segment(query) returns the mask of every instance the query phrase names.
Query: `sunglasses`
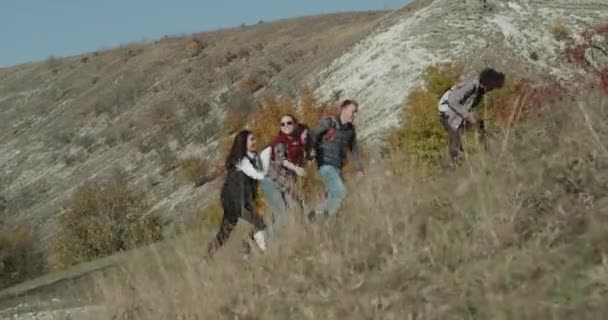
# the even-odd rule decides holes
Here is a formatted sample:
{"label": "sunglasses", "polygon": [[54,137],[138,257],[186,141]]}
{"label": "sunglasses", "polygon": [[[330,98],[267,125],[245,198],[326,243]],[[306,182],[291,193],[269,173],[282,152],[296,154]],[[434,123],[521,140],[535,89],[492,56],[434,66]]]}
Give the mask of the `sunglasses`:
{"label": "sunglasses", "polygon": [[283,122],[281,123],[281,127],[289,126],[293,125],[293,122],[291,121],[286,121],[288,122]]}

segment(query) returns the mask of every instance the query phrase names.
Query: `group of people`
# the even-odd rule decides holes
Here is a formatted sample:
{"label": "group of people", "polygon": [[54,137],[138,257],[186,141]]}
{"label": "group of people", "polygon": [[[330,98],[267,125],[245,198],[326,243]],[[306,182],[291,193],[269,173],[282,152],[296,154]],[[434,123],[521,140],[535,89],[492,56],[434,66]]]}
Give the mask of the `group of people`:
{"label": "group of people", "polygon": [[[240,218],[254,225],[249,237],[258,245],[260,250],[265,251],[270,235],[283,224],[286,213],[290,208],[296,207],[305,208],[305,204],[296,187],[297,180],[304,175],[307,161],[315,161],[317,170],[325,186],[327,199],[319,209],[312,209],[308,214],[309,220],[319,215],[333,216],[338,212],[347,193],[342,174],[347,154],[351,151],[354,167],[359,175],[363,175],[360,150],[354,123],[359,107],[355,100],[346,100],[341,103],[339,115],[324,118],[312,129],[301,123],[292,115],[286,114],[281,117],[279,132],[270,145],[257,153],[255,133],[245,129],[236,134],[225,164],[226,176],[221,192],[220,199],[224,212],[219,230],[208,246],[208,251],[211,256],[227,241]],[[439,120],[445,129],[448,137],[448,151],[451,162],[455,162],[463,150],[460,137],[464,129],[471,127],[479,128],[482,122],[478,120],[473,111],[486,93],[503,86],[505,79],[504,74],[487,67],[479,75],[477,79],[460,83],[447,90],[442,96],[438,106]],[[257,186],[261,183],[263,196],[272,212],[273,222],[269,226],[256,210],[256,202],[259,196]]]}

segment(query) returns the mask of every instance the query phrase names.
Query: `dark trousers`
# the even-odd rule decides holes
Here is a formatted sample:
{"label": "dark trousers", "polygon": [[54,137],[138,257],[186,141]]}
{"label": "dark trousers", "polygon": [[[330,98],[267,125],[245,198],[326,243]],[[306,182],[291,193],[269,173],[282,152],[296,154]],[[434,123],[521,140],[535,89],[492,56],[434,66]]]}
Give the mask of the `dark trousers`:
{"label": "dark trousers", "polygon": [[450,160],[453,164],[457,160],[459,155],[463,150],[461,139],[461,129],[454,129],[449,125],[448,121],[448,117],[444,115],[440,115],[440,120],[447,134],[447,144]]}
{"label": "dark trousers", "polygon": [[219,230],[216,235],[214,240],[209,244],[208,249],[209,255],[213,255],[229,238],[232,232],[237,225],[239,218],[241,218],[253,225],[253,230],[249,233],[251,238],[255,232],[266,229],[266,226],[263,217],[258,215],[253,205],[247,206],[248,208],[243,207],[229,203],[222,203],[224,209],[224,213]]}

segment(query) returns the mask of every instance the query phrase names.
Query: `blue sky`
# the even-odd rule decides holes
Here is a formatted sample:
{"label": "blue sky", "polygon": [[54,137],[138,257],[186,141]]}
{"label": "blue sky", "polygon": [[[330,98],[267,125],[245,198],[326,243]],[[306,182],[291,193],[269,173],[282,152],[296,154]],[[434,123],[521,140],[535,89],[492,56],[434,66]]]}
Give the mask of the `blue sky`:
{"label": "blue sky", "polygon": [[222,0],[215,1],[203,0],[176,0],[170,1],[146,0],[0,0],[0,66],[5,66],[40,60],[53,56],[59,57],[93,51],[135,41],[156,39],[166,35],[187,34],[195,32],[239,25],[243,23],[252,24],[260,20],[269,21],[283,18],[314,14],[382,9],[394,9],[405,5],[407,0]]}

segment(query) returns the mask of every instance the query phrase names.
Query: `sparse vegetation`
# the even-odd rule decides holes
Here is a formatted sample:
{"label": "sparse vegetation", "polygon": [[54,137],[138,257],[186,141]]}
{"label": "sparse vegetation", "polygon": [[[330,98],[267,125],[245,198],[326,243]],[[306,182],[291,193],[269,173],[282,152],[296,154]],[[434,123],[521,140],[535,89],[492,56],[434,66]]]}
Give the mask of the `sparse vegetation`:
{"label": "sparse vegetation", "polygon": [[25,227],[20,227],[13,231],[6,231],[0,232],[0,288],[4,288],[32,277],[41,274],[45,268],[46,263],[41,253],[36,251],[33,240],[31,235]]}
{"label": "sparse vegetation", "polygon": [[115,176],[107,181],[102,181],[87,183],[80,187],[75,193],[64,211],[58,218],[59,230],[54,239],[54,245],[55,263],[57,267],[64,267],[102,257],[117,252],[162,239],[158,218],[143,215],[148,206],[145,199],[145,195],[128,187],[124,177]]}
{"label": "sparse vegetation", "polygon": [[240,59],[248,59],[251,55],[251,49],[250,49],[246,47],[243,47],[239,49],[238,55]]}
{"label": "sparse vegetation", "polygon": [[408,96],[401,115],[401,122],[406,124],[389,133],[387,140],[392,159],[391,169],[396,172],[402,172],[413,167],[423,170],[433,169],[442,157],[445,145],[445,132],[438,119],[437,112],[437,105],[441,95],[459,80],[462,72],[462,66],[458,64],[442,64],[429,67],[424,76],[424,85],[413,89]]}
{"label": "sparse vegetation", "polygon": [[252,73],[248,76],[239,82],[239,87],[240,91],[244,94],[252,94],[256,92],[266,86],[266,80],[263,73],[258,71]]}
{"label": "sparse vegetation", "polygon": [[210,167],[207,161],[199,157],[189,157],[180,160],[179,165],[182,176],[187,182],[194,184],[198,182],[200,178],[209,173]]}
{"label": "sparse vegetation", "polygon": [[[518,319],[551,317],[557,319],[602,318],[606,311],[604,292],[608,290],[606,253],[608,216],[602,141],[606,140],[606,100],[593,93],[574,103],[582,107],[573,109],[570,104],[554,106],[551,114],[515,128],[503,154],[491,158],[482,154],[471,157],[463,167],[452,174],[429,181],[421,181],[413,177],[369,177],[355,186],[342,216],[311,229],[292,223],[272,242],[268,253],[245,264],[248,276],[233,276],[242,273],[244,265],[237,247],[240,239],[234,237],[212,262],[202,264],[191,257],[200,255],[200,237],[185,237],[179,243],[133,255],[121,272],[101,283],[106,299],[117,317],[129,314],[129,319],[158,319],[184,316],[204,318],[230,317],[270,319],[303,318],[336,319],[400,318],[443,319]],[[166,296],[171,289],[182,294]],[[503,144],[500,138],[492,143]]]}
{"label": "sparse vegetation", "polygon": [[[581,33],[579,39],[575,41],[574,39],[570,38],[567,44],[567,47],[563,53],[564,58],[569,62],[582,67],[593,70],[594,66],[592,66],[585,56],[585,52],[593,46],[594,37],[598,36],[603,37],[608,37],[608,24],[604,24],[588,28]],[[599,72],[603,70],[594,70],[595,72]]]}
{"label": "sparse vegetation", "polygon": [[191,58],[196,57],[201,53],[204,47],[202,41],[198,39],[194,38],[192,38],[187,42],[185,50],[186,50],[186,55]]}
{"label": "sparse vegetation", "polygon": [[564,23],[560,22],[555,22],[551,28],[551,33],[555,39],[559,41],[563,41],[567,40],[570,36],[570,31],[569,29]]}
{"label": "sparse vegetation", "polygon": [[230,110],[227,114],[224,120],[223,128],[228,134],[232,134],[237,132],[243,128],[245,124],[245,117],[241,111],[237,110]]}
{"label": "sparse vegetation", "polygon": [[161,168],[161,175],[164,175],[176,169],[178,165],[178,161],[175,153],[171,149],[168,145],[157,142],[155,149],[156,153],[156,158]]}
{"label": "sparse vegetation", "polygon": [[231,49],[226,49],[224,53],[224,57],[227,62],[229,63],[237,59],[238,57],[238,55]]}
{"label": "sparse vegetation", "polygon": [[271,70],[276,74],[281,72],[283,68],[280,64],[274,61],[270,61],[268,64]]}
{"label": "sparse vegetation", "polygon": [[[212,146],[223,133],[221,120],[215,117],[224,110],[215,110],[207,115],[208,105],[195,105],[193,97],[225,109],[253,110],[256,103],[252,95],[239,93],[237,82],[257,69],[264,71],[269,70],[266,62],[272,60],[282,63],[287,54],[281,45],[306,30],[312,36],[300,38],[290,49],[310,52],[311,43],[331,44],[332,50],[319,56],[307,56],[289,67],[304,71],[291,74],[277,88],[281,85],[296,88],[309,69],[316,69],[335,57],[338,51],[353,44],[380,14],[373,15],[347,14],[348,18],[314,17],[286,22],[273,22],[259,28],[251,27],[245,31],[251,36],[242,37],[239,30],[215,31],[189,37],[173,36],[152,44],[131,44],[118,48],[101,47],[95,52],[77,57],[53,58],[46,61],[29,63],[19,66],[2,68],[1,99],[6,107],[1,120],[9,125],[2,142],[8,151],[4,155],[3,170],[19,178],[1,185],[3,189],[11,190],[10,206],[20,201],[28,206],[16,211],[10,211],[12,221],[19,221],[28,226],[44,224],[36,238],[51,239],[55,229],[50,223],[59,211],[57,200],[67,198],[73,187],[93,176],[101,173],[109,161],[129,166],[133,178],[142,181],[141,186],[155,185],[153,199],[164,209],[162,202],[178,186],[174,182],[181,172],[174,170],[167,179],[164,175],[178,167],[180,151],[188,149],[179,144],[180,131],[160,131],[161,117],[149,118],[147,112],[162,102],[167,104],[173,112],[175,124],[189,139],[198,134],[196,143]],[[226,65],[239,72],[225,102],[217,102],[212,94],[229,85],[225,75]],[[204,39],[204,48],[197,58],[184,60],[187,41],[193,37]],[[11,194],[45,179],[53,187],[44,192],[28,192],[28,198],[16,198]],[[183,90],[191,90],[196,96],[187,96],[188,102],[182,103],[175,95]],[[47,254],[50,242],[36,242],[36,247]],[[169,201],[179,203],[191,201],[190,195]],[[210,83],[201,83],[199,75],[203,72],[209,76]],[[227,65],[224,50],[230,46],[237,57],[229,53]],[[184,71],[189,63],[193,73],[184,78]],[[137,148],[143,154],[134,154],[128,147]],[[129,120],[134,120],[136,127],[129,126]],[[240,57],[246,57],[249,51],[249,63]],[[92,135],[81,139],[78,134]],[[49,79],[52,71],[58,74]],[[96,153],[92,157],[86,149]],[[147,185],[147,177],[154,181]]]}
{"label": "sparse vegetation", "polygon": [[218,228],[220,224],[223,217],[223,209],[219,201],[217,201],[208,206],[201,210],[200,215],[200,226],[204,229],[212,230]]}

